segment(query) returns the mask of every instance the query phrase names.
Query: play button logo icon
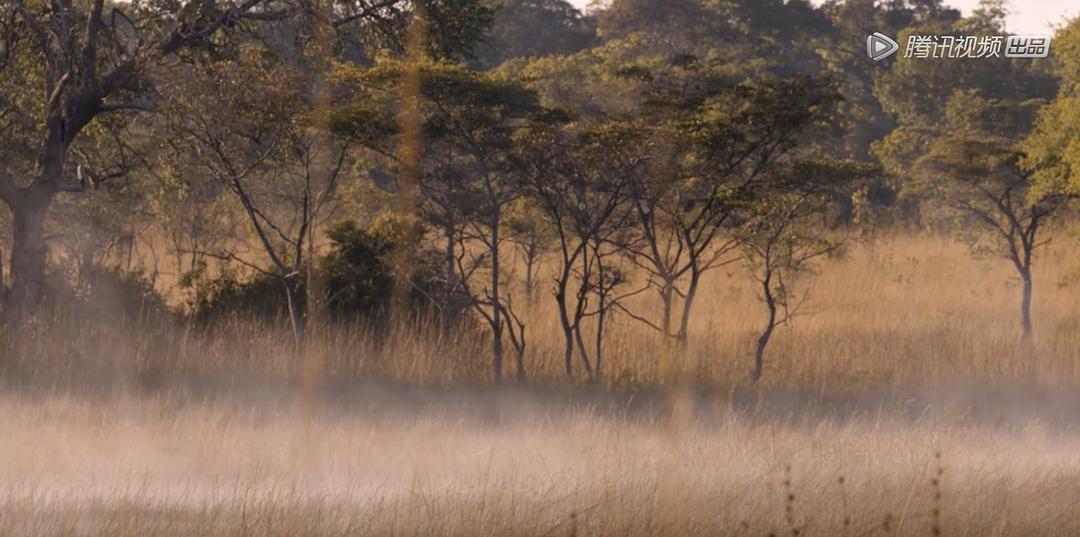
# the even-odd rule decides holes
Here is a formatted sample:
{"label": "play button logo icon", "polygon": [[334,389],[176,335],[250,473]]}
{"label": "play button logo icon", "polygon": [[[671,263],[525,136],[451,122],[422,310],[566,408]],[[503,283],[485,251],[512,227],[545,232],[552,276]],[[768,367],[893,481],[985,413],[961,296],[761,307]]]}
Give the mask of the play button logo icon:
{"label": "play button logo icon", "polygon": [[880,61],[890,56],[899,50],[899,44],[891,38],[879,32],[875,32],[867,37],[867,54],[873,61]]}

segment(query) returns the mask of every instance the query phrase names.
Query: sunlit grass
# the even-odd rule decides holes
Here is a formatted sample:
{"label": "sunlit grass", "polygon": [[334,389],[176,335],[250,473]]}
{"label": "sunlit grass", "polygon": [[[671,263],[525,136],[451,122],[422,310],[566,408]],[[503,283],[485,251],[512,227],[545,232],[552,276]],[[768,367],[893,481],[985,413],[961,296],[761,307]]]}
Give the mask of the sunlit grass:
{"label": "sunlit grass", "polygon": [[[769,355],[763,384],[748,384],[750,351],[761,310],[737,265],[713,274],[704,287],[685,351],[629,318],[617,318],[607,345],[607,374],[599,386],[564,381],[559,336],[548,296],[539,296],[530,320],[529,385],[491,386],[483,331],[444,334],[427,322],[393,322],[384,327],[317,327],[305,355],[294,356],[284,327],[235,319],[209,330],[167,323],[108,324],[67,320],[40,322],[5,357],[4,395],[0,399],[0,535],[174,536],[413,535],[487,536],[942,535],[1071,535],[1080,533],[1080,443],[1075,436],[1078,340],[1074,289],[1058,286],[1080,261],[1065,239],[1046,250],[1038,265],[1034,339],[1020,343],[1017,319],[1018,290],[1004,262],[971,259],[964,248],[940,237],[893,237],[872,244],[860,243],[820,266],[812,288],[812,312],[780,331]],[[654,297],[644,294],[633,307],[655,312]]]}
{"label": "sunlit grass", "polygon": [[[810,295],[804,314],[779,330],[766,355],[765,387],[823,392],[881,390],[938,383],[1046,383],[1072,385],[1080,383],[1080,338],[1075,337],[1080,321],[1075,288],[1058,286],[1080,267],[1073,240],[1063,237],[1043,251],[1036,264],[1033,340],[1024,344],[1019,337],[1019,287],[1005,260],[972,258],[965,247],[947,238],[899,236],[850,244],[843,257],[821,261],[815,276],[800,284]],[[306,357],[293,356],[285,324],[233,320],[220,323],[209,330],[167,323],[106,324],[78,319],[38,325],[7,361],[18,370],[12,377],[46,385],[93,382],[155,389],[174,382],[214,383],[293,382],[313,363],[321,376],[332,381],[376,379],[415,384],[485,383],[491,381],[486,336],[481,327],[442,335],[435,324],[412,319],[380,326],[314,326]],[[604,384],[627,390],[685,383],[725,388],[747,384],[752,346],[765,314],[744,271],[736,264],[714,271],[705,280],[691,320],[687,350],[630,317],[616,315],[606,337]],[[562,338],[548,285],[541,285],[527,320],[528,350],[525,361],[530,379],[543,383],[563,383]],[[636,296],[627,306],[645,316],[659,312],[654,292]]]}

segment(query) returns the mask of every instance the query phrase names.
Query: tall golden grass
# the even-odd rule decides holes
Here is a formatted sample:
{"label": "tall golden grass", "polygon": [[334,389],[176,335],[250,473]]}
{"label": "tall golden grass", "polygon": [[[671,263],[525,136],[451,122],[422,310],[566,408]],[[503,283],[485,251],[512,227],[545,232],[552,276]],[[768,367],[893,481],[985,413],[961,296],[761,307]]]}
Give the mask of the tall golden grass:
{"label": "tall golden grass", "polygon": [[[1006,260],[991,257],[973,259],[967,247],[946,237],[901,235],[852,243],[841,257],[820,261],[814,275],[798,282],[798,290],[810,293],[803,314],[778,331],[767,353],[764,386],[822,392],[878,390],[915,385],[966,383],[1079,384],[1080,312],[1075,306],[1078,290],[1064,285],[1080,265],[1075,241],[1064,235],[1041,252],[1035,267],[1034,336],[1028,343],[1019,340],[1019,283]],[[285,326],[237,319],[206,329],[172,323],[101,324],[92,320],[70,320],[60,323],[43,323],[22,336],[6,364],[19,372],[11,376],[47,383],[85,380],[150,386],[178,379],[291,379],[313,363],[328,379],[380,379],[417,384],[445,384],[490,381],[486,337],[481,330],[442,334],[428,323],[408,319],[379,326],[315,326],[306,357],[292,355]],[[754,341],[766,314],[743,267],[734,263],[707,275],[691,318],[687,350],[681,353],[674,342],[626,315],[615,314],[605,342],[605,385],[629,389],[685,383],[724,388],[746,384]],[[525,362],[530,378],[540,383],[563,383],[562,339],[544,271],[533,306],[526,314],[529,346]],[[627,305],[641,316],[655,317],[660,309],[654,292],[637,295]]]}

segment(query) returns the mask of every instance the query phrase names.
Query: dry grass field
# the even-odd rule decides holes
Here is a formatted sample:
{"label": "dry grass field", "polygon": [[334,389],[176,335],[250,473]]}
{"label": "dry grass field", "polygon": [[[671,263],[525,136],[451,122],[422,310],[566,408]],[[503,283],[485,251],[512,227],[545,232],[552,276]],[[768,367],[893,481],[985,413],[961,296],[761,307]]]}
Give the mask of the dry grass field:
{"label": "dry grass field", "polygon": [[[1080,385],[1078,287],[1068,285],[1080,268],[1076,238],[1063,234],[1041,251],[1035,265],[1034,336],[1025,344],[1019,339],[1019,282],[1007,260],[995,257],[973,259],[967,247],[943,236],[896,236],[850,243],[839,258],[824,260],[795,288],[809,294],[803,314],[777,331],[767,355],[763,386],[826,393],[889,389],[906,386],[1020,383]],[[159,384],[184,382],[250,384],[257,380],[293,381],[306,370],[327,381],[377,378],[411,384],[484,383],[490,378],[486,335],[463,333],[446,339],[421,323],[399,322],[388,328],[314,328],[307,356],[298,360],[288,352],[290,335],[283,324],[270,326],[236,320],[209,332],[176,328],[174,324],[107,325],[79,322],[37,327],[7,366],[17,368],[17,377],[34,385],[87,384],[88,377],[99,384],[157,388]],[[615,317],[605,338],[605,385],[625,389],[687,383],[725,388],[745,383],[751,366],[753,344],[767,315],[745,270],[736,263],[707,274],[690,322],[688,350],[680,353],[672,341],[624,315]],[[535,305],[527,316],[529,345],[526,360],[529,377],[541,383],[563,383],[562,342],[546,273],[542,270]],[[659,315],[658,301],[652,292],[634,296],[629,309],[651,318]]]}
{"label": "dry grass field", "polygon": [[[1037,266],[1033,340],[1018,341],[1018,286],[1005,261],[971,259],[964,247],[937,237],[894,237],[851,246],[842,258],[823,261],[811,285],[810,313],[778,332],[760,386],[746,384],[754,333],[763,313],[738,265],[716,271],[703,290],[685,355],[629,318],[617,318],[608,345],[608,373],[600,387],[562,383],[558,334],[544,296],[532,318],[528,387],[490,386],[481,341],[469,335],[447,340],[404,322],[382,335],[356,328],[320,332],[302,361],[288,356],[288,333],[239,322],[212,334],[155,325],[107,326],[42,327],[7,358],[0,407],[0,536],[196,536],[451,535],[455,536],[972,535],[1080,535],[1080,435],[1080,398],[1078,290],[1062,285],[1080,262],[1073,240],[1063,236],[1044,251]],[[642,296],[637,308],[655,308],[651,297]]]}
{"label": "dry grass field", "polygon": [[[0,534],[24,536],[84,535],[118,537],[160,535],[195,536],[451,535],[455,536],[976,535],[1075,535],[1080,529],[1075,507],[1080,498],[1080,443],[1073,430],[1055,430],[1036,421],[990,425],[936,419],[931,411],[919,419],[878,416],[838,420],[779,422],[756,416],[724,415],[707,424],[674,419],[638,420],[581,410],[553,415],[542,413],[495,421],[444,413],[393,419],[348,413],[308,413],[292,408],[179,405],[141,399],[97,404],[62,398],[0,403],[5,442],[0,451]],[[510,409],[515,405],[513,396],[497,400]]]}

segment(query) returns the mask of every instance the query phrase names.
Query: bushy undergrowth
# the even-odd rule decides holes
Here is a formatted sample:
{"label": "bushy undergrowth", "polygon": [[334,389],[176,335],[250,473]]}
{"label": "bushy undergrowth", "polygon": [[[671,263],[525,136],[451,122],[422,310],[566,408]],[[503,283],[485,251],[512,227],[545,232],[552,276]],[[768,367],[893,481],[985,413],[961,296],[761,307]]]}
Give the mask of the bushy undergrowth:
{"label": "bushy undergrowth", "polygon": [[[419,241],[404,231],[395,219],[380,219],[369,228],[364,228],[349,220],[333,226],[327,233],[331,243],[327,253],[315,260],[313,268],[304,268],[300,294],[306,300],[310,296],[336,320],[375,323],[390,316],[391,309],[405,307],[415,314],[429,311],[433,305],[431,298],[445,294],[441,288],[444,284],[436,277],[434,253],[419,246]],[[287,314],[287,302],[281,278],[269,273],[242,274],[224,272],[211,278],[195,279],[188,284],[194,288],[194,300],[190,307],[190,315],[201,323],[210,324],[231,317],[255,318],[269,321]],[[400,267],[403,256],[410,256],[407,270]]]}

